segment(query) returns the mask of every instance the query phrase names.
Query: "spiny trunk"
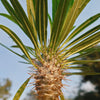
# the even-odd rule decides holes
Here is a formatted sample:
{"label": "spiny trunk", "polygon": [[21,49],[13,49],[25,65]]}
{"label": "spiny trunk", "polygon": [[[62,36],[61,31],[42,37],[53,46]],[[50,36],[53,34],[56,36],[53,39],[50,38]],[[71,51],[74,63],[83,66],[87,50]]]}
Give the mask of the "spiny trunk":
{"label": "spiny trunk", "polygon": [[38,100],[59,100],[59,96],[61,95],[61,88],[63,85],[62,86],[62,81],[63,77],[62,72],[60,66],[61,68],[60,64],[57,64],[57,60],[53,58],[51,61],[45,60],[47,61],[44,61],[43,65],[38,67],[37,71],[34,77],[35,79],[35,87],[37,92],[38,98]]}

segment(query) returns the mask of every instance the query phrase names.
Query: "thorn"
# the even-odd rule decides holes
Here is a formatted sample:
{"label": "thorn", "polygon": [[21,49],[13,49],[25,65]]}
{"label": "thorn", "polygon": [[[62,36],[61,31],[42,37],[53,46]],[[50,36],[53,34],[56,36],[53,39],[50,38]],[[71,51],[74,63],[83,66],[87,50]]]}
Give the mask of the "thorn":
{"label": "thorn", "polygon": [[69,87],[69,85],[65,84],[62,85],[65,86]]}

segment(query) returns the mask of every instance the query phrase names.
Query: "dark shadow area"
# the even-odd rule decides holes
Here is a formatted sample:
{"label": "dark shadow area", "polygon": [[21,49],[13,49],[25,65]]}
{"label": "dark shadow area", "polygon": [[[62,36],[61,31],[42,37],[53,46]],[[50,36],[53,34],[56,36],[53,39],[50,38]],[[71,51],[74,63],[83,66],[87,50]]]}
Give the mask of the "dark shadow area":
{"label": "dark shadow area", "polygon": [[[83,79],[81,83],[79,89],[80,87],[78,94],[78,96],[73,100],[100,100],[100,75],[92,75],[90,76],[86,75],[88,76],[83,76]],[[96,72],[100,72],[100,62],[97,62],[93,63],[84,64],[81,66],[92,67],[90,68]],[[99,52],[95,52],[91,54],[90,54],[87,56],[81,59],[87,60],[94,59],[100,59],[100,47],[97,48],[99,48],[98,51]],[[83,84],[87,83],[85,82],[89,82],[95,86],[95,91],[93,91],[85,92],[87,91],[81,88]],[[88,91],[88,89],[90,88],[86,87]]]}

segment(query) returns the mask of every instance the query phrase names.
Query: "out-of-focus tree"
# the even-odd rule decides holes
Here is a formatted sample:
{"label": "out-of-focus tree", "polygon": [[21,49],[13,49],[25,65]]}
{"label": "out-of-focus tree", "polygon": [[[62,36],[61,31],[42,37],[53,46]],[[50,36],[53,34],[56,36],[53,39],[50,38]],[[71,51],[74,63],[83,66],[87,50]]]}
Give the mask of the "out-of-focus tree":
{"label": "out-of-focus tree", "polygon": [[2,99],[3,100],[7,100],[7,97],[8,99],[11,94],[10,93],[11,86],[12,84],[10,80],[8,79],[4,79],[0,81],[0,100]]}
{"label": "out-of-focus tree", "polygon": [[[100,100],[100,75],[91,75],[93,76],[85,75],[87,76],[83,76],[83,79],[80,85],[80,89],[78,95],[75,99],[76,100]],[[94,59],[100,59],[100,47],[98,46],[91,49],[91,52],[93,51],[92,50],[95,50],[95,52],[93,53],[90,53],[90,54],[85,57],[81,58],[84,59],[89,59],[87,60]],[[89,82],[88,81],[92,83],[95,87],[95,91],[86,92],[86,91],[81,88],[83,83]],[[81,66],[86,66],[87,67],[88,66],[92,68],[92,70],[95,70],[96,72],[100,72],[100,62],[95,62],[97,63],[92,63],[84,64]],[[87,89],[88,91],[88,86]]]}
{"label": "out-of-focus tree", "polygon": [[27,92],[27,96],[23,99],[26,100],[37,100],[37,96],[35,92],[36,91],[32,91],[32,89],[28,94]]}

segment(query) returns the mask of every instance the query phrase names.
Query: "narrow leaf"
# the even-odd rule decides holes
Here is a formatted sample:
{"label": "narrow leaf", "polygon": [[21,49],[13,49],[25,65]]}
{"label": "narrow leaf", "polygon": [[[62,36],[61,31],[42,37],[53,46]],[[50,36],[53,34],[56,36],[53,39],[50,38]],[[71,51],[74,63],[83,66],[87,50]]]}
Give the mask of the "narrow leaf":
{"label": "narrow leaf", "polygon": [[8,28],[2,25],[0,25],[0,28],[6,32],[14,41],[19,47],[21,50],[30,61],[34,66],[34,63],[33,63],[31,58],[26,49],[24,45],[17,35],[12,31]]}
{"label": "narrow leaf", "polygon": [[0,43],[0,45],[7,49],[11,52],[15,54],[20,57],[29,62],[28,58],[24,55],[24,56],[17,53],[6,46],[4,44]]}
{"label": "narrow leaf", "polygon": [[[27,51],[34,56],[36,56],[35,53],[35,49],[31,48],[33,47],[26,46],[24,45]],[[19,47],[18,45],[14,45],[10,47],[16,48],[20,48]]]}
{"label": "narrow leaf", "polygon": [[35,7],[34,0],[27,0],[27,6],[28,18],[33,27],[34,31],[34,32],[37,38],[37,32],[35,22],[36,24],[36,18],[35,11]]}
{"label": "narrow leaf", "polygon": [[[60,34],[64,21],[68,11],[70,10],[68,9],[72,6],[72,2],[75,0],[60,0],[59,6],[58,7],[57,12],[55,16],[55,18],[53,24],[51,35],[50,40],[50,45],[52,49],[54,49],[55,48],[57,43],[58,37],[60,37],[59,34],[60,36],[59,32]],[[54,48],[52,48],[52,47],[53,47]]]}
{"label": "narrow leaf", "polygon": [[27,85],[30,80],[31,77],[29,77],[22,85],[18,90],[13,99],[14,100],[19,100],[20,98],[20,97],[24,91]]}
{"label": "narrow leaf", "polygon": [[72,61],[73,64],[85,64],[89,63],[100,62],[100,59],[95,59],[97,60],[80,60]]}
{"label": "narrow leaf", "polygon": [[[36,24],[38,32],[39,39],[41,44],[41,47],[43,47],[43,45],[46,47],[47,37],[47,25],[48,15],[47,4],[47,0],[37,0],[36,3]],[[43,43],[44,43],[45,44],[43,44]]]}
{"label": "narrow leaf", "polygon": [[[67,16],[66,17],[62,30],[60,34],[61,34],[60,37],[61,37],[60,41],[58,45],[59,45],[65,40],[72,28],[78,16],[85,6],[87,5],[90,0],[75,0],[73,6],[70,10]],[[62,43],[64,44],[60,47],[62,48],[66,43]],[[84,7],[83,6],[84,4]],[[81,7],[82,7],[82,8],[81,9]],[[80,10],[81,10],[81,11],[80,12]]]}
{"label": "narrow leaf", "polygon": [[95,46],[91,48],[90,48],[80,51],[78,55],[67,60],[71,61],[74,60],[78,58],[84,57],[91,54],[96,52],[100,52],[100,47]]}
{"label": "narrow leaf", "polygon": [[49,14],[48,13],[48,17],[50,25],[50,38],[51,36],[52,24],[53,23]]}
{"label": "narrow leaf", "polygon": [[60,0],[52,0],[52,16],[53,22],[57,11],[57,10]]}
{"label": "narrow leaf", "polygon": [[86,75],[84,76],[89,75],[100,75],[100,73],[92,72],[78,72],[74,73],[63,73],[63,75],[69,75],[67,76],[72,75]]}
{"label": "narrow leaf", "polygon": [[0,13],[0,15],[7,18],[16,24],[18,23],[13,19],[13,17],[9,15],[4,13]]}
{"label": "narrow leaf", "polygon": [[[100,42],[100,32],[98,32],[95,34],[89,37],[83,41],[74,46],[67,51],[66,51],[66,54],[68,54],[69,57],[69,56],[78,52],[85,49],[88,49],[89,46],[92,47],[96,44]],[[69,53],[69,54],[68,54]]]}
{"label": "narrow leaf", "polygon": [[[99,18],[100,18],[100,13],[98,14],[97,14],[93,16],[80,25],[78,28],[76,28],[66,40],[61,47],[61,48],[65,45],[66,45],[67,42],[71,39],[77,35],[86,28],[94,22]],[[98,29],[100,29],[100,25],[98,25]],[[96,27],[95,26],[95,28],[96,28]],[[92,28],[92,30],[93,30],[93,29]],[[83,35],[82,34],[82,36],[83,36]]]}
{"label": "narrow leaf", "polygon": [[80,36],[79,37],[72,41],[70,42],[72,43],[70,43],[64,48],[59,52],[62,52],[68,48],[68,47],[72,46],[85,39],[95,32],[99,30],[100,29],[100,25],[97,26],[84,33]]}
{"label": "narrow leaf", "polygon": [[[100,13],[98,14],[97,14],[91,17],[83,23],[71,33],[72,34],[68,37],[67,41],[74,37],[86,28],[97,20],[98,20],[99,17],[100,19]],[[98,26],[100,27],[100,25]],[[99,28],[99,29],[100,29],[100,28]]]}
{"label": "narrow leaf", "polygon": [[39,49],[38,46],[36,35],[34,32],[34,31],[31,24],[30,23],[22,7],[18,1],[19,0],[10,0],[11,4],[12,4],[15,11],[16,14],[17,12],[17,15],[22,23],[22,24],[24,27],[24,29],[26,29],[28,33],[27,33],[30,39],[34,45],[34,47],[38,50]]}

